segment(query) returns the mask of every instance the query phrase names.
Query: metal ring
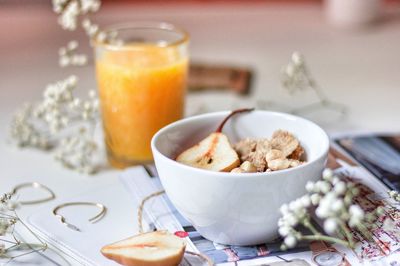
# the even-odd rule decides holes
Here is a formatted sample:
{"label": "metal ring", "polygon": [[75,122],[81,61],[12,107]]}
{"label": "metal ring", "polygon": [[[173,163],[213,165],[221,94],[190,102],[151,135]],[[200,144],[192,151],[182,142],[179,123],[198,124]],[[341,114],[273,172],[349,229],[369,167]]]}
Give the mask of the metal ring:
{"label": "metal ring", "polygon": [[44,185],[37,182],[30,182],[28,183],[23,183],[18,185],[14,187],[10,193],[10,195],[14,195],[22,188],[30,187],[36,189],[41,189],[47,191],[50,195],[49,197],[37,200],[23,201],[18,201],[19,204],[23,205],[27,205],[41,203],[49,201],[56,198],[55,194],[51,189]]}
{"label": "metal ring", "polygon": [[107,209],[103,204],[91,202],[70,202],[62,204],[61,204],[57,206],[53,209],[53,214],[60,219],[61,222],[69,228],[76,231],[81,231],[78,227],[72,224],[68,223],[62,215],[57,213],[59,209],[70,206],[86,205],[91,206],[95,206],[101,209],[101,210],[98,214],[93,217],[88,219],[89,222],[95,223],[102,219],[106,213]]}

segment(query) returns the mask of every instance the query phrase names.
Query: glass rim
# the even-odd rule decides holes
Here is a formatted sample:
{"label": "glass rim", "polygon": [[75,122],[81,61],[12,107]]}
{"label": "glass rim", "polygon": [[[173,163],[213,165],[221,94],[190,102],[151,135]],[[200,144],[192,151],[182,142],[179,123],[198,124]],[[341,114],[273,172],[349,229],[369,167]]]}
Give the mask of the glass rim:
{"label": "glass rim", "polygon": [[[147,21],[139,21],[135,22],[131,22],[115,24],[105,28],[103,31],[107,34],[111,32],[124,30],[147,29],[151,29],[162,30],[166,32],[177,33],[181,35],[181,36],[178,40],[169,42],[154,42],[155,45],[161,47],[171,47],[178,46],[185,43],[189,42],[189,34],[184,30],[178,27],[173,24],[167,22]],[[103,40],[99,40],[95,38],[92,38],[91,41],[94,46],[100,46],[112,50],[128,50],[138,48],[133,45],[123,45],[110,43],[107,39]]]}

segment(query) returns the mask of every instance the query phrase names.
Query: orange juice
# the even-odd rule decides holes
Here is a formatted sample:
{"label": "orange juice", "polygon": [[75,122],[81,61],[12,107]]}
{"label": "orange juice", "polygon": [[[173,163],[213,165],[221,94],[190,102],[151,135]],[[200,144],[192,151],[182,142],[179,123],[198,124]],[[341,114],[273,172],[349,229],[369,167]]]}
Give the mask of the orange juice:
{"label": "orange juice", "polygon": [[187,56],[180,53],[179,46],[160,47],[155,44],[129,44],[118,50],[105,50],[96,60],[96,70],[107,153],[109,161],[113,166],[119,168],[134,164],[139,164],[152,161],[150,142],[153,135],[162,127],[183,117],[184,102],[188,63]]}

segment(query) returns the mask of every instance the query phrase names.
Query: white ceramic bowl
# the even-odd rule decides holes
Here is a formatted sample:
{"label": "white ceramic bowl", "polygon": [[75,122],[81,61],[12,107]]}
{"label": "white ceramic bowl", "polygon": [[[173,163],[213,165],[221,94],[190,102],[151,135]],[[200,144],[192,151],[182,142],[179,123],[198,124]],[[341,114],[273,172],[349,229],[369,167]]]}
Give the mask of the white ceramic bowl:
{"label": "white ceramic bowl", "polygon": [[229,137],[232,142],[248,137],[254,137],[259,138],[270,137],[275,130],[280,129],[288,130],[296,136],[306,151],[307,163],[294,168],[273,172],[237,174],[233,173],[216,172],[189,167],[173,160],[179,153],[197,143],[214,131],[223,119],[230,112],[220,112],[205,114],[184,119],[171,124],[163,128],[154,135],[151,144],[156,167],[163,185],[169,198],[183,216],[192,223],[198,232],[206,238],[221,244],[242,245],[261,244],[277,236],[277,222],[280,216],[279,209],[281,205],[297,198],[305,193],[305,185],[308,180],[314,181],[319,179],[326,163],[329,146],[329,140],[327,134],[318,126],[312,122],[299,117],[282,113],[262,111],[255,111],[234,116],[225,126],[223,132]]}

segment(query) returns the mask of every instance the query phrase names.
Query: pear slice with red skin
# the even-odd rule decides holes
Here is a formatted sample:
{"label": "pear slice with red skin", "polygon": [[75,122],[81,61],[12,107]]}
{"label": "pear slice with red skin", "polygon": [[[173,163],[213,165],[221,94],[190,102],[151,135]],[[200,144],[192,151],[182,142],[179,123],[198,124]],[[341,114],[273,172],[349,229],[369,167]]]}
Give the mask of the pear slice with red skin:
{"label": "pear slice with red skin", "polygon": [[122,265],[131,266],[174,266],[179,265],[184,255],[186,244],[184,240],[166,231],[155,231],[134,236],[103,247],[100,252],[109,259],[113,260]]}
{"label": "pear slice with red skin", "polygon": [[240,165],[240,160],[238,154],[233,148],[227,136],[221,132],[227,121],[233,116],[239,113],[249,112],[255,109],[239,109],[234,111],[233,111],[221,122],[216,131],[212,133],[207,137],[192,147],[184,151],[179,155],[177,156],[176,161],[194,167],[213,171],[228,172]]}

